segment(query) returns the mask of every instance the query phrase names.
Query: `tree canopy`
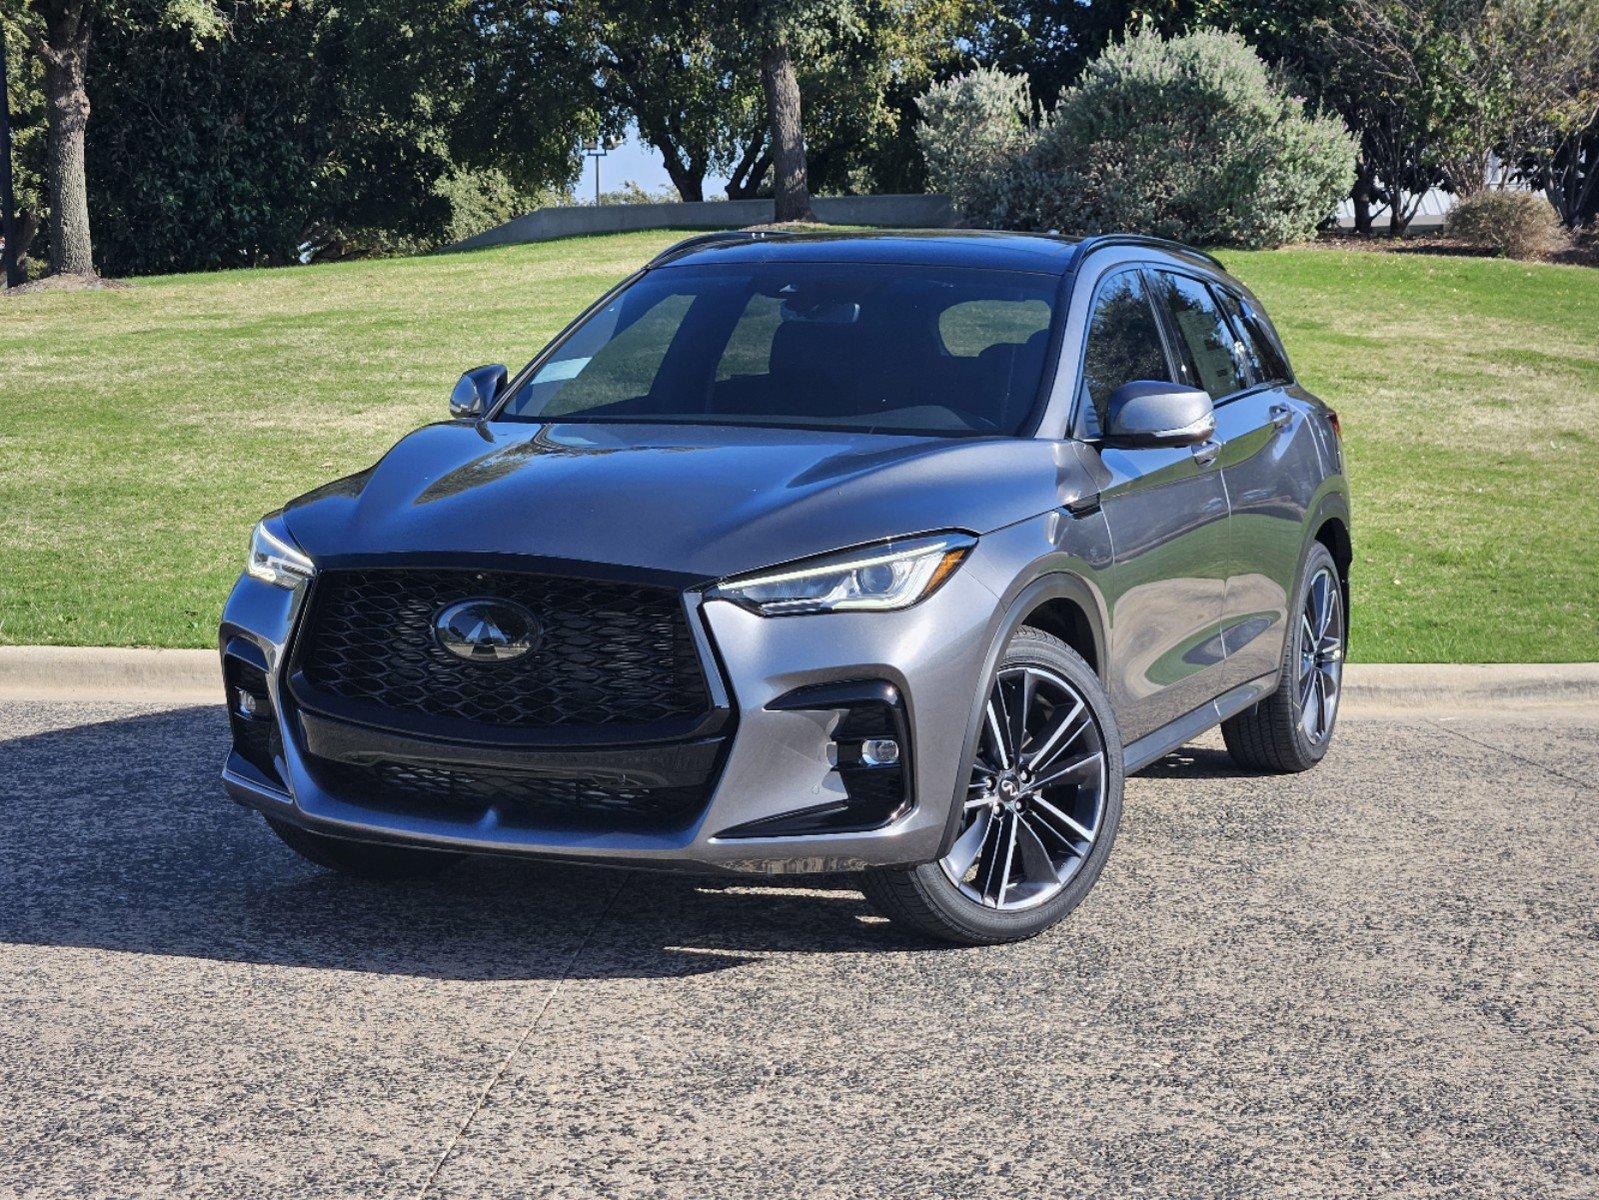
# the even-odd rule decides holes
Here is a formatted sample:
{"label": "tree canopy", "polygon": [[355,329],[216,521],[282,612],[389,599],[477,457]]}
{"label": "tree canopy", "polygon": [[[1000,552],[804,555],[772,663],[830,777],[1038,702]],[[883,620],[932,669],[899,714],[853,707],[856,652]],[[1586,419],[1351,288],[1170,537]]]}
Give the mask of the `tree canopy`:
{"label": "tree canopy", "polygon": [[270,263],[434,245],[568,192],[582,169],[581,143],[636,128],[684,199],[706,199],[706,179],[722,176],[732,197],[776,194],[786,216],[805,214],[810,192],[908,191],[925,186],[929,161],[915,140],[918,98],[978,66],[1025,77],[1030,98],[1046,110],[1133,27],[1166,36],[1212,28],[1239,33],[1312,113],[1335,112],[1359,138],[1351,192],[1362,228],[1384,207],[1401,230],[1423,191],[1439,184],[1465,193],[1512,175],[1545,189],[1571,226],[1599,215],[1599,0],[1157,0],[1153,4],[1070,0],[370,0],[356,7],[331,0],[0,0],[8,41],[20,247],[58,271],[132,273]]}

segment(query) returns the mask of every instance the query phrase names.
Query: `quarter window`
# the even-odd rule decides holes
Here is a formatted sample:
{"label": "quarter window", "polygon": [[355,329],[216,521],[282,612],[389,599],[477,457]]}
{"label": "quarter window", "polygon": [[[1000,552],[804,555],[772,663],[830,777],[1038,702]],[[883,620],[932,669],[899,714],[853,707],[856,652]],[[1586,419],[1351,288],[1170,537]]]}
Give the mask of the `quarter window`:
{"label": "quarter window", "polygon": [[1079,392],[1079,418],[1083,437],[1098,437],[1103,430],[1106,406],[1113,391],[1123,384],[1138,380],[1175,381],[1163,347],[1156,318],[1139,271],[1131,270],[1116,274],[1102,284],[1096,296],[1084,353],[1082,382]]}
{"label": "quarter window", "polygon": [[1186,352],[1185,372],[1191,385],[1204,388],[1213,399],[1220,399],[1250,386],[1252,382],[1245,346],[1235,338],[1208,287],[1196,278],[1159,272],[1158,276],[1177,330],[1180,349]]}
{"label": "quarter window", "polygon": [[1225,289],[1218,289],[1221,303],[1241,337],[1256,369],[1258,377],[1264,381],[1286,381],[1291,378],[1287,365],[1263,317],[1253,305]]}

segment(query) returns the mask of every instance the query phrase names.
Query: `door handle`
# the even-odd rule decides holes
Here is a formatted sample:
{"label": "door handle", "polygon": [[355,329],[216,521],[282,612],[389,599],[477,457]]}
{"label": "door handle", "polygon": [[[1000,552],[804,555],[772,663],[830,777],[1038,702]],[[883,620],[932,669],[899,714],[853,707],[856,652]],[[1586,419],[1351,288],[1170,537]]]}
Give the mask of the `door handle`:
{"label": "door handle", "polygon": [[1220,443],[1214,440],[1208,440],[1192,447],[1192,454],[1197,464],[1202,467],[1207,466],[1215,461],[1221,448]]}
{"label": "door handle", "polygon": [[1286,405],[1272,405],[1269,410],[1271,422],[1276,429],[1283,429],[1289,424],[1293,416],[1293,410]]}

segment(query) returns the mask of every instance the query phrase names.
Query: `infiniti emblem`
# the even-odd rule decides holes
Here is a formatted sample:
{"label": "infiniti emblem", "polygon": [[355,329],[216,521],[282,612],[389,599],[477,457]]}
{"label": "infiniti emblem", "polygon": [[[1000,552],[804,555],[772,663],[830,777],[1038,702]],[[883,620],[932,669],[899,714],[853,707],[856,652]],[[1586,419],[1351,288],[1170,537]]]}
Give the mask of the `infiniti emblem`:
{"label": "infiniti emblem", "polygon": [[440,646],[454,656],[473,663],[499,663],[518,659],[534,649],[540,636],[540,626],[531,612],[521,605],[510,601],[484,598],[461,601],[442,609],[434,619],[434,635]]}

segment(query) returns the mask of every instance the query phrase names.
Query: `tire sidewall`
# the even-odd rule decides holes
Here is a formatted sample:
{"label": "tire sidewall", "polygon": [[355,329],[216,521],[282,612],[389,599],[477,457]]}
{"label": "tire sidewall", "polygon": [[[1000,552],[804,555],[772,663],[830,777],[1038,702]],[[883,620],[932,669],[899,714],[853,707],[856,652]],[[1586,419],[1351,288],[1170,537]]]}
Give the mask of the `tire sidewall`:
{"label": "tire sidewall", "polygon": [[1312,542],[1305,559],[1291,615],[1291,627],[1285,645],[1285,654],[1280,685],[1289,699],[1293,715],[1292,734],[1298,754],[1310,764],[1319,763],[1330,747],[1342,707],[1342,670],[1340,674],[1338,703],[1326,735],[1320,742],[1313,741],[1303,730],[1298,698],[1299,675],[1298,668],[1303,646],[1304,635],[1300,615],[1303,611],[1314,577],[1324,568],[1330,570],[1338,586],[1338,601],[1344,629],[1344,653],[1347,660],[1348,623],[1347,602],[1343,581],[1332,555],[1321,542]]}
{"label": "tire sidewall", "polygon": [[[1001,670],[1024,665],[1039,666],[1063,675],[1084,699],[1098,724],[1106,759],[1106,781],[1103,811],[1096,840],[1085,862],[1061,893],[1037,907],[1010,912],[987,908],[969,899],[951,882],[938,860],[915,867],[919,889],[928,903],[937,908],[944,919],[984,942],[1014,940],[1034,935],[1059,922],[1077,906],[1096,883],[1114,843],[1121,818],[1124,779],[1122,742],[1108,696],[1096,674],[1078,654],[1054,637],[1024,625],[1013,634],[983,686],[986,697]],[[963,773],[950,803],[963,805],[968,781]]]}

